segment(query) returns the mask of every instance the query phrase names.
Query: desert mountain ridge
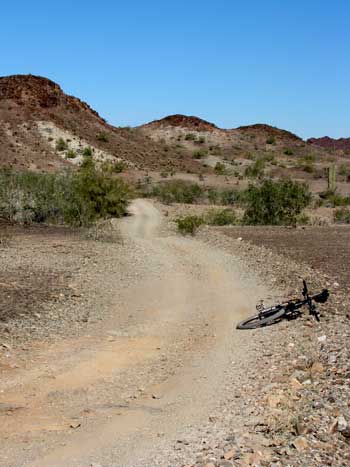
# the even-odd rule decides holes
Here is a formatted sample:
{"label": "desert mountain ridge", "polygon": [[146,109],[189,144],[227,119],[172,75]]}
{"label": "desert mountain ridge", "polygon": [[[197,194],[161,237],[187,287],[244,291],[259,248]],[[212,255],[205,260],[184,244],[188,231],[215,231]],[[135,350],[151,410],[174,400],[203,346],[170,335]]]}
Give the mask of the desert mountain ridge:
{"label": "desert mountain ridge", "polygon": [[[0,78],[0,142],[2,150],[0,154],[0,165],[13,167],[18,169],[53,170],[80,163],[85,148],[91,147],[96,160],[123,161],[134,170],[144,170],[180,172],[199,172],[206,169],[207,163],[199,162],[195,155],[200,151],[208,156],[220,157],[232,161],[236,158],[248,158],[255,154],[272,153],[276,155],[287,152],[298,156],[302,156],[311,152],[317,155],[344,148],[339,146],[331,146],[330,139],[312,139],[307,141],[288,131],[264,124],[256,124],[230,129],[223,129],[199,117],[175,114],[134,128],[113,127],[85,102],[76,97],[67,95],[58,84],[48,78],[31,75],[13,75]],[[63,141],[64,145],[60,149],[58,143]]]}
{"label": "desert mountain ridge", "polygon": [[[29,75],[15,75],[0,78],[0,142],[2,150],[0,154],[0,165],[13,167],[19,169],[48,170],[56,170],[66,166],[78,164],[86,147],[91,147],[95,158],[99,160],[122,161],[136,169],[161,170],[165,168],[172,170],[196,170],[199,164],[187,153],[171,147],[161,142],[154,141],[146,135],[132,128],[121,128],[110,125],[94,110],[86,103],[75,97],[65,94],[58,84],[44,77]],[[65,148],[58,149],[57,142],[65,141]]]}
{"label": "desert mountain ridge", "polygon": [[350,138],[339,138],[337,139],[327,136],[323,137],[317,138],[309,138],[307,141],[308,143],[316,145],[327,149],[343,151],[350,151]]}

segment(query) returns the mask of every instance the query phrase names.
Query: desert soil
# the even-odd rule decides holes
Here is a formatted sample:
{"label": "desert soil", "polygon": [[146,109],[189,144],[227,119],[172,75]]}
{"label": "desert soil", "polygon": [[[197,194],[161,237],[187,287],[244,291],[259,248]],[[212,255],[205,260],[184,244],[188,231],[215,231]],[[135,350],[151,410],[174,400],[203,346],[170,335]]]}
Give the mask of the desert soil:
{"label": "desert soil", "polygon": [[[349,444],[348,353],[349,324],[346,299],[331,272],[322,274],[268,249],[241,239],[243,233],[233,229],[222,232],[205,228],[195,239],[176,235],[168,216],[148,200],[136,200],[131,207],[131,216],[112,224],[119,233],[117,242],[87,240],[78,232],[54,228],[9,230],[9,246],[0,248],[1,263],[0,394],[1,465],[6,467],[81,466],[109,467],[194,466],[203,467],[309,465],[348,465],[350,458]],[[328,310],[333,312],[317,325],[308,318],[246,333],[235,329],[236,322],[251,314],[260,297],[273,302],[280,293],[295,292],[300,273],[306,275],[315,289],[324,284],[336,289]]]}

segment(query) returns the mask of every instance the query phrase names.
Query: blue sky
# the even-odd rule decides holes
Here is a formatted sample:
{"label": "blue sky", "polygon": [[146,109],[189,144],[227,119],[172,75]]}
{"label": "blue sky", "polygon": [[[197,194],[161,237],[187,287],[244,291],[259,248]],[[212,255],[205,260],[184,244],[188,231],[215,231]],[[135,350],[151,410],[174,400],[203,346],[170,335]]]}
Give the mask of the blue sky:
{"label": "blue sky", "polygon": [[111,123],[117,125],[136,125],[174,113],[196,115],[227,128],[253,123],[267,123],[296,132],[303,137],[327,135],[335,137],[350,136],[350,2],[333,0],[264,0],[238,1],[232,0],[122,1],[61,0],[57,2],[18,0],[2,3],[0,21],[0,75],[28,73],[46,76],[59,83],[65,91],[86,101]]}

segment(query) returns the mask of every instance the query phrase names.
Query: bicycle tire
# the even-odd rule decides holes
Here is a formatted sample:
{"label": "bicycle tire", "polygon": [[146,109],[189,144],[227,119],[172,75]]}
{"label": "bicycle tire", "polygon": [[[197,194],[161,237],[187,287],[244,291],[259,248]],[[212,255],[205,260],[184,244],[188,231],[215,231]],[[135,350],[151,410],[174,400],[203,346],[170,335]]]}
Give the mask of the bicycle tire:
{"label": "bicycle tire", "polygon": [[282,319],[286,312],[286,309],[283,307],[273,311],[269,314],[262,318],[258,315],[253,316],[246,319],[237,324],[236,329],[242,330],[249,329],[256,329],[262,327],[268,326],[276,323]]}

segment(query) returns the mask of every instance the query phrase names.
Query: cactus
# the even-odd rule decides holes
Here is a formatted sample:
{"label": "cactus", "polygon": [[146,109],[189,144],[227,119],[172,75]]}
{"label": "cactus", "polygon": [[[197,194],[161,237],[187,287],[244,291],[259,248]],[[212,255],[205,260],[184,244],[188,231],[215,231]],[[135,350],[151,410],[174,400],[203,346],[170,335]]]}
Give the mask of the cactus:
{"label": "cactus", "polygon": [[333,194],[336,190],[336,168],[335,164],[332,164],[328,169],[328,191],[332,192]]}

